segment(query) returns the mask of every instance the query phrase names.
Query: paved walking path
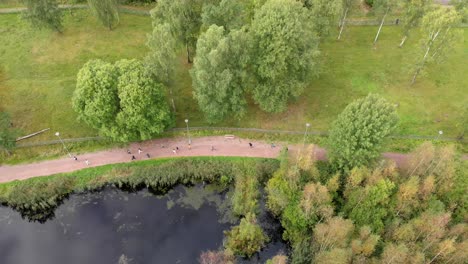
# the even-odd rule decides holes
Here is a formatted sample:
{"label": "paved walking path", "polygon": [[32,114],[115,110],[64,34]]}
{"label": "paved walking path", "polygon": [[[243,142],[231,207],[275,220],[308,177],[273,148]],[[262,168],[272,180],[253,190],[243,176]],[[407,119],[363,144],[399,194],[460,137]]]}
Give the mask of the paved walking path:
{"label": "paved walking path", "polygon": [[[189,151],[186,138],[168,139],[160,139],[131,144],[129,148],[132,154],[127,154],[127,149],[114,149],[78,155],[78,161],[75,161],[67,156],[67,157],[54,160],[49,160],[36,163],[15,165],[11,166],[0,166],[0,182],[7,182],[15,180],[22,180],[35,177],[75,171],[89,167],[94,167],[111,164],[130,162],[133,154],[138,161],[148,159],[145,154],[149,153],[151,158],[172,157],[209,156],[232,156],[253,157],[276,158],[284,145],[278,144],[274,147],[269,144],[262,142],[236,138],[232,139],[227,139],[223,136],[194,138]],[[384,157],[394,160],[398,166],[404,166],[406,160],[408,155],[395,153],[384,153]],[[315,154],[319,160],[326,160],[326,150],[316,147]],[[299,145],[288,145],[289,150],[293,152],[299,150]],[[173,151],[177,146],[179,149],[175,155]],[[138,155],[138,148],[141,148],[143,152]],[[253,148],[250,149],[249,142],[253,143]],[[86,165],[84,160],[89,160],[90,164]],[[212,145],[215,149],[212,151]]]}

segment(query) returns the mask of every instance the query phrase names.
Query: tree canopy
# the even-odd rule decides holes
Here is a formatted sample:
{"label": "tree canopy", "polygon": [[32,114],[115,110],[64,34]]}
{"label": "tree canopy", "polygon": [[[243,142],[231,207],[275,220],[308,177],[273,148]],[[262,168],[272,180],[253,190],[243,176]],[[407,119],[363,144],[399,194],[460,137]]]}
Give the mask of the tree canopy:
{"label": "tree canopy", "polygon": [[308,3],[314,25],[314,29],[320,37],[328,36],[331,28],[337,25],[339,18],[343,11],[343,0],[309,0]]}
{"label": "tree canopy", "polygon": [[318,45],[318,39],[313,30],[313,24],[306,8],[299,2],[292,0],[269,0],[256,11],[251,28],[253,43],[253,73],[256,83],[253,88],[253,97],[260,108],[268,112],[282,112],[286,110],[288,100],[301,95],[310,78],[318,73],[319,62],[317,58],[319,54]]}
{"label": "tree canopy", "polygon": [[153,22],[153,26],[166,23],[170,26],[170,30],[173,36],[184,45],[186,49],[188,62],[191,63],[195,52],[196,44],[202,23],[202,19],[201,16],[204,0],[160,0],[156,6],[151,12]]}
{"label": "tree canopy", "polygon": [[117,0],[88,0],[88,4],[93,12],[103,25],[107,27],[111,30],[118,24],[120,19],[119,15],[118,4]]}
{"label": "tree canopy", "polygon": [[330,133],[328,142],[330,159],[338,167],[344,169],[349,169],[359,166],[366,166],[380,155],[380,148],[383,141],[396,127],[398,119],[394,106],[378,95],[370,94],[365,98],[357,100],[348,105],[333,124]]}
{"label": "tree canopy", "polygon": [[200,36],[197,45],[197,53],[191,73],[194,91],[194,95],[198,102],[200,109],[204,112],[206,119],[210,122],[215,122],[220,121],[229,116],[236,118],[240,118],[245,114],[247,105],[245,97],[247,74],[247,68],[250,58],[248,52],[244,51],[249,49],[250,42],[249,37],[244,30],[236,30],[227,35],[222,27],[212,25],[205,33]]}
{"label": "tree canopy", "polygon": [[63,29],[62,21],[63,17],[61,10],[59,8],[57,0],[22,0],[27,7],[26,11],[23,16],[27,20],[31,23],[32,26],[40,28],[46,27],[61,33]]}
{"label": "tree canopy", "polygon": [[76,90],[72,99],[73,106],[79,117],[91,126],[97,129],[104,135],[119,141],[140,140],[149,139],[160,133],[171,124],[171,118],[165,98],[162,85],[156,82],[147,73],[143,64],[136,60],[121,60],[114,65],[98,60],[93,60],[84,65],[78,74]]}

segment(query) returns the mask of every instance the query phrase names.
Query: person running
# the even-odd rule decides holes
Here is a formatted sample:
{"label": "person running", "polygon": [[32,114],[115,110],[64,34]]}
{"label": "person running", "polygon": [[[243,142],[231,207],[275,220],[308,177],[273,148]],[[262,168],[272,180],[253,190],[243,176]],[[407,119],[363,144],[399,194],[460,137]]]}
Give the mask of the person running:
{"label": "person running", "polygon": [[78,158],[75,156],[73,157],[75,161],[78,161]]}
{"label": "person running", "polygon": [[147,158],[150,158],[150,154],[148,153],[146,154]]}
{"label": "person running", "polygon": [[138,154],[141,154],[142,152],[141,148],[138,148]]}
{"label": "person running", "polygon": [[87,158],[85,161],[85,163],[88,167],[90,164],[90,163]]}
{"label": "person running", "polygon": [[127,150],[127,154],[131,154],[131,152],[128,148]]}
{"label": "person running", "polygon": [[215,149],[213,145],[211,145],[211,151],[214,151]]}
{"label": "person running", "polygon": [[271,145],[271,148],[275,148],[276,146],[273,142]]}
{"label": "person running", "polygon": [[191,150],[191,144],[189,142],[188,147],[188,149]]}
{"label": "person running", "polygon": [[176,150],[179,151],[179,149],[176,145]]}
{"label": "person running", "polygon": [[253,148],[253,145],[250,141],[249,144],[250,148]]}
{"label": "person running", "polygon": [[136,158],[133,154],[131,160],[134,161],[132,160],[136,160]]}
{"label": "person running", "polygon": [[175,154],[177,154],[177,153],[176,149],[174,149],[171,151]]}

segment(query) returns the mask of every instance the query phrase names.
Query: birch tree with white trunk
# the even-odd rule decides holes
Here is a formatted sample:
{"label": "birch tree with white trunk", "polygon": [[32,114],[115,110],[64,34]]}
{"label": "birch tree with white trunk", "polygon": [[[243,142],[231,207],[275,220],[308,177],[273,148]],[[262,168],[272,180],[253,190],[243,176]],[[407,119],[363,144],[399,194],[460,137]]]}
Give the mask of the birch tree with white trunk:
{"label": "birch tree with white trunk", "polygon": [[342,5],[342,15],[341,15],[339,27],[340,27],[339,34],[337,39],[340,40],[346,23],[346,19],[349,14],[349,13],[353,6],[356,2],[356,0],[343,0]]}
{"label": "birch tree with white trunk", "polygon": [[398,2],[397,0],[375,0],[374,3],[373,8],[377,17],[380,22],[380,25],[374,40],[373,44],[375,45],[377,42],[383,26],[388,15],[392,10],[394,8],[397,6]]}
{"label": "birch tree with white trunk", "polygon": [[404,0],[403,5],[404,15],[402,21],[402,25],[403,37],[400,43],[399,47],[401,48],[404,44],[409,36],[411,32],[415,27],[419,26],[422,18],[432,3],[432,0]]}
{"label": "birch tree with white trunk", "polygon": [[413,85],[417,78],[429,63],[440,61],[440,58],[447,54],[452,46],[459,38],[459,31],[455,27],[461,20],[460,14],[455,10],[442,7],[438,7],[428,12],[422,19],[421,27],[424,37],[422,40],[421,58],[415,66],[415,71],[411,83]]}

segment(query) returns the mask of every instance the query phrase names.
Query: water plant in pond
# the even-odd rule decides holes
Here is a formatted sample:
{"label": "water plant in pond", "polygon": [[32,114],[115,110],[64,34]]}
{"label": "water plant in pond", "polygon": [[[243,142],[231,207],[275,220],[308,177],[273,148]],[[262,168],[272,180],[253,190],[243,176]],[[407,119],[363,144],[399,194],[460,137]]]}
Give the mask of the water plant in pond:
{"label": "water plant in pond", "polygon": [[269,240],[257,222],[256,216],[252,213],[248,213],[241,221],[239,225],[234,227],[229,231],[226,232],[226,249],[230,250],[235,254],[250,257],[255,253],[261,250]]}

